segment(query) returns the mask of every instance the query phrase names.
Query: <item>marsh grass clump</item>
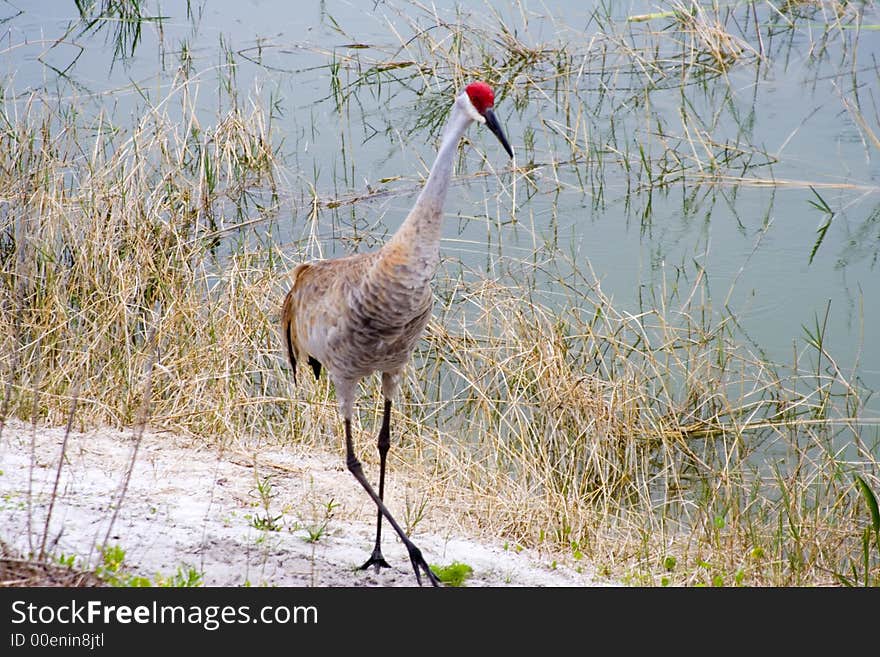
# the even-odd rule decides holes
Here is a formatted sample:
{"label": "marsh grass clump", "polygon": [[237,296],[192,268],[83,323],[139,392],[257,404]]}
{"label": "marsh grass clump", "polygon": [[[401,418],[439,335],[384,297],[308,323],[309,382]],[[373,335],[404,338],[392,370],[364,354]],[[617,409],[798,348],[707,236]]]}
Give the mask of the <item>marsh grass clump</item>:
{"label": "marsh grass clump", "polygon": [[[859,510],[852,462],[876,467],[876,448],[861,443],[857,417],[837,414],[859,407],[859,392],[839,373],[796,371],[769,363],[736,340],[726,319],[704,326],[693,308],[672,315],[653,309],[636,316],[618,313],[596,285],[588,295],[572,297],[562,311],[550,312],[534,299],[524,306],[515,288],[488,283],[470,297],[481,315],[456,322],[450,313],[431,326],[419,378],[408,387],[417,397],[406,414],[444,412],[423,396],[426,374],[437,372],[436,397],[451,399],[442,437],[411,446],[440,467],[447,488],[435,491],[435,499],[457,499],[456,490],[479,491],[481,514],[463,515],[463,523],[477,531],[486,521],[486,508],[506,537],[525,547],[578,545],[578,553],[600,563],[613,563],[622,550],[638,556],[630,574],[636,583],[661,583],[653,574],[664,561],[663,546],[675,545],[679,566],[670,578],[674,584],[749,584],[829,582],[841,566],[832,555],[846,544],[855,549],[865,517]],[[825,358],[808,345],[798,359]],[[879,563],[874,555],[867,570],[876,571]],[[827,392],[835,401],[817,394],[817,388]],[[467,437],[450,441],[447,432]]]}
{"label": "marsh grass clump", "polygon": [[713,66],[722,72],[746,54],[757,55],[748,43],[734,35],[726,29],[725,22],[719,15],[720,11],[716,5],[712,8],[707,8],[694,0],[689,2],[674,2],[674,15],[681,27],[681,33],[687,37],[687,43],[682,45],[688,50],[692,61],[707,61],[706,66]]}
{"label": "marsh grass clump", "polygon": [[108,28],[108,41],[113,41],[114,61],[133,57],[142,37],[142,31],[145,24],[155,23],[161,28],[162,17],[146,15],[143,0],[75,0],[75,4],[80,16],[81,23],[76,31],[79,37]]}
{"label": "marsh grass clump", "polygon": [[[207,379],[246,369],[230,359],[222,343],[231,330],[226,321],[249,323],[251,313],[260,311],[261,303],[248,303],[227,315],[233,296],[257,294],[254,288],[273,284],[245,252],[227,256],[217,247],[217,234],[229,230],[227,217],[242,213],[260,189],[272,188],[270,138],[262,131],[266,126],[233,110],[210,132],[183,131],[169,116],[151,112],[127,133],[99,116],[94,126],[66,124],[35,98],[22,117],[4,117],[15,129],[2,131],[4,185],[9,191],[4,209],[2,231],[2,326],[5,382],[22,392],[3,400],[18,415],[28,403],[28,382],[38,375],[46,392],[38,411],[41,417],[53,421],[76,379],[83,391],[80,420],[118,425],[132,423],[138,403],[139,375],[147,356],[144,348],[148,325],[155,320],[162,365],[154,385],[160,405],[184,393],[178,373],[201,361],[197,368]],[[197,378],[185,385],[194,398],[211,395]],[[87,150],[79,141],[87,131],[95,136]],[[186,408],[164,409],[171,415],[188,413]],[[158,306],[160,317],[151,316]]]}

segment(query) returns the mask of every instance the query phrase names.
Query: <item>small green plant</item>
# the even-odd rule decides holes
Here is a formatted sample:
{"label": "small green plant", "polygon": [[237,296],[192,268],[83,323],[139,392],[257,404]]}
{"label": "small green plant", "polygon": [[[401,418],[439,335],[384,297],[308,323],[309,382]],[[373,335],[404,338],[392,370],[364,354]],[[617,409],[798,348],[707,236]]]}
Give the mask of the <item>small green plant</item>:
{"label": "small green plant", "polygon": [[62,554],[55,558],[58,564],[69,568],[74,568],[76,559],[75,555],[66,555]]}
{"label": "small green plant", "polygon": [[109,585],[116,587],[147,587],[151,585],[149,579],[127,573],[122,569],[125,558],[125,550],[120,546],[105,546],[102,551],[102,562],[95,568],[95,574]]}
{"label": "small green plant", "polygon": [[191,587],[198,587],[203,585],[203,573],[188,565],[178,566],[176,573],[170,577],[163,577],[160,573],[156,577],[156,585],[162,587],[186,588]]}
{"label": "small green plant", "polygon": [[98,567],[101,568],[106,572],[111,573],[115,573],[120,570],[125,558],[125,551],[119,545],[106,547],[102,551],[102,565]]}
{"label": "small green plant", "polygon": [[263,510],[262,514],[255,514],[250,518],[252,527],[262,531],[280,531],[283,525],[280,521],[284,513],[274,514],[270,511],[271,502],[277,494],[273,489],[273,485],[269,475],[261,479],[257,478],[256,485],[256,491],[260,501],[259,503]]}
{"label": "small green plant", "polygon": [[[153,581],[146,577],[135,575],[127,572],[123,569],[126,554],[124,549],[120,546],[106,546],[102,551],[102,562],[95,568],[95,574],[110,586],[117,587],[149,587],[153,586],[166,587],[193,587],[202,586],[203,573],[188,565],[179,566],[175,574],[170,576],[157,573]],[[73,565],[75,556],[63,556],[59,559],[66,565]]]}
{"label": "small green plant", "polygon": [[274,516],[269,516],[255,515],[251,517],[251,523],[253,527],[259,530],[270,531],[280,531],[282,525],[278,522],[282,518],[282,514]]}
{"label": "small green plant", "polygon": [[332,498],[322,506],[323,511],[321,519],[316,523],[305,527],[307,534],[305,538],[306,542],[315,543],[319,541],[325,534],[328,526],[333,517],[334,511],[339,505]]}
{"label": "small green plant", "polygon": [[455,561],[447,566],[431,565],[431,569],[440,580],[444,584],[451,587],[459,587],[463,585],[464,581],[473,574],[473,570],[471,566],[460,562]]}

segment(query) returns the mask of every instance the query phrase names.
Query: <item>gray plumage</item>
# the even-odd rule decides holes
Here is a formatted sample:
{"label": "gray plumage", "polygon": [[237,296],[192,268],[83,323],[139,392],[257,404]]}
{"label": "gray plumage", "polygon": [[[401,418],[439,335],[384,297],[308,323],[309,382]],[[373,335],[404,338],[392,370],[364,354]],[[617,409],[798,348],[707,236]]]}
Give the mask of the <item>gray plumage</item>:
{"label": "gray plumage", "polygon": [[[302,264],[293,270],[291,286],[282,307],[282,333],[295,378],[297,362],[309,362],[317,379],[323,367],[333,384],[344,421],[348,467],[377,505],[377,535],[373,555],[364,566],[388,567],[381,553],[381,529],[384,514],[408,549],[417,580],[421,584],[421,570],[435,586],[439,583],[416,548],[383,505],[386,455],[390,445],[390,408],[398,387],[398,380],[429,320],[433,301],[431,284],[439,259],[442,211],[460,138],[473,120],[487,125],[498,137],[508,154],[513,154],[492,110],[495,96],[489,86],[476,81],[455,99],[439,150],[426,183],[409,215],[391,239],[379,251]],[[370,486],[355,455],[350,435],[355,391],[360,380],[374,372],[381,372],[385,411],[379,436],[380,474],[378,495]]]}

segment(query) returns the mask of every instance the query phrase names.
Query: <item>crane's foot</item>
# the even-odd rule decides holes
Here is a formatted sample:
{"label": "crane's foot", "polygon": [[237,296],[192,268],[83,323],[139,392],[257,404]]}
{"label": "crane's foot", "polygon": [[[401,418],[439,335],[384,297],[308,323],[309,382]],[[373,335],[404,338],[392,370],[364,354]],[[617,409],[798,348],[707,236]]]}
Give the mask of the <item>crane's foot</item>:
{"label": "crane's foot", "polygon": [[410,542],[407,546],[418,584],[422,586],[421,571],[426,575],[432,586],[437,587],[441,586],[441,583],[424,559],[419,548]]}
{"label": "crane's foot", "polygon": [[382,554],[381,549],[377,546],[374,550],[371,556],[359,569],[362,570],[367,570],[370,566],[375,566],[375,572],[379,573],[382,568],[389,568],[391,567],[384,558]]}

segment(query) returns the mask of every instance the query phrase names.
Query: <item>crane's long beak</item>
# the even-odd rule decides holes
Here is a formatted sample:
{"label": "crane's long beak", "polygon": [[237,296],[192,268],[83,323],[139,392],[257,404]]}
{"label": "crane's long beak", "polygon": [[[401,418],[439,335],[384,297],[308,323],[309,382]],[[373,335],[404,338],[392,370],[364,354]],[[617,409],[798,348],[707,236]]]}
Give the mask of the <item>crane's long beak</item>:
{"label": "crane's long beak", "polygon": [[492,109],[490,108],[485,110],[484,114],[486,121],[486,126],[495,134],[510,157],[513,157],[513,152],[495,115]]}

